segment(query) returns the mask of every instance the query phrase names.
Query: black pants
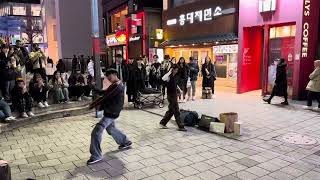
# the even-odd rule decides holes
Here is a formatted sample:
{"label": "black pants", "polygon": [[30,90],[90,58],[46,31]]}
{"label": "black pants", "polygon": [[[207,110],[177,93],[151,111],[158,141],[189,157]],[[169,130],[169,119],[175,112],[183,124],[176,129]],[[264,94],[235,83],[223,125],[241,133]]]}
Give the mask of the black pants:
{"label": "black pants", "polygon": [[177,97],[173,96],[167,96],[169,104],[168,109],[168,110],[163,118],[160,123],[160,124],[165,125],[169,122],[173,115],[174,115],[177,124],[179,128],[183,128],[184,126],[183,122],[181,122],[179,106],[177,101]]}
{"label": "black pants", "polygon": [[310,91],[308,92],[307,101],[307,106],[311,106],[310,107],[312,106],[312,102],[315,98],[318,102],[318,108],[320,108],[320,92],[316,92]]}
{"label": "black pants", "polygon": [[27,93],[25,94],[21,97],[15,101],[13,102],[14,106],[20,114],[21,113],[26,112],[30,112],[32,110],[33,102],[32,97],[28,94]]}
{"label": "black pants", "polygon": [[[271,101],[273,97],[277,94],[278,90],[278,89],[274,87],[271,94],[269,98],[269,101]],[[283,102],[288,102],[288,95],[287,91],[286,91],[282,93],[283,95],[282,96],[284,97],[285,101]]]}
{"label": "black pants", "polygon": [[72,97],[76,97],[78,98],[84,95],[86,88],[83,87],[85,86],[71,86],[68,88],[69,92],[69,96]]}
{"label": "black pants", "polygon": [[41,89],[34,90],[33,89],[31,93],[34,100],[35,101],[38,103],[40,102],[44,102],[47,101],[47,95],[48,89],[45,87],[44,87],[40,90]]}

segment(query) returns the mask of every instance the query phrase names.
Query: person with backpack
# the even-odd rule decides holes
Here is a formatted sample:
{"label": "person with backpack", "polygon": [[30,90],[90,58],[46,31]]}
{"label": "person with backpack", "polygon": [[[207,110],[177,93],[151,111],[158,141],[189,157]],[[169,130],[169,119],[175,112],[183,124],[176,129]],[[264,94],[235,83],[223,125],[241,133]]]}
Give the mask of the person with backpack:
{"label": "person with backpack", "polygon": [[179,94],[183,93],[179,87],[177,85],[177,81],[179,68],[178,65],[174,64],[175,65],[172,65],[171,69],[167,74],[163,76],[162,81],[166,82],[167,92],[167,98],[169,103],[168,108],[168,110],[163,118],[160,122],[160,128],[164,129],[168,129],[167,124],[169,122],[173,115],[174,115],[178,128],[179,131],[187,131],[184,126],[184,124],[181,120],[179,106],[177,98],[178,98],[178,94]]}
{"label": "person with backpack", "polygon": [[100,105],[100,109],[104,111],[104,116],[96,125],[92,131],[91,135],[90,152],[91,156],[87,163],[88,165],[96,163],[102,160],[103,156],[102,157],[101,147],[102,135],[105,129],[109,135],[111,135],[118,145],[119,150],[129,148],[133,143],[128,139],[126,135],[116,128],[115,123],[120,114],[124,104],[124,90],[125,88],[121,81],[118,77],[118,71],[115,69],[108,69],[105,74],[106,78],[112,83],[106,90],[100,90],[95,88],[94,91],[103,96],[95,100],[90,106],[91,109]]}

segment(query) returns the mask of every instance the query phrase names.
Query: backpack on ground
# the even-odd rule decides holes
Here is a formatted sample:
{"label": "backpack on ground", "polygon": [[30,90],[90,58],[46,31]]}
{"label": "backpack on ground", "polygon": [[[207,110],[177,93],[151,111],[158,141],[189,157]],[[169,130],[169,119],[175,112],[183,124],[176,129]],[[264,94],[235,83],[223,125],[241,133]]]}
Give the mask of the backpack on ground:
{"label": "backpack on ground", "polygon": [[207,131],[209,131],[210,127],[210,123],[213,122],[219,122],[219,119],[218,118],[205,115],[202,115],[198,125],[200,129]]}
{"label": "backpack on ground", "polygon": [[184,123],[185,126],[190,126],[192,127],[198,124],[199,122],[198,113],[194,111],[190,111],[181,109],[180,111],[180,115],[181,119]]}

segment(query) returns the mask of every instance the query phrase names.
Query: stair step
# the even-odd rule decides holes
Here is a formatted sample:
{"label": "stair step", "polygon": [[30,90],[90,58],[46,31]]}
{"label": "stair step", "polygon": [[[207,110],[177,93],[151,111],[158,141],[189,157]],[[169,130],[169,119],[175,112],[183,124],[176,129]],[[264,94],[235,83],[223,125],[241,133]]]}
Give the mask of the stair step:
{"label": "stair step", "polygon": [[61,118],[86,114],[94,112],[92,111],[94,110],[90,110],[86,104],[80,104],[76,107],[67,108],[63,109],[46,111],[42,113],[37,113],[34,117],[24,118],[20,118],[15,121],[13,121],[9,123],[0,123],[0,133],[8,131],[24,126],[43,121]]}
{"label": "stair step", "polygon": [[50,111],[54,111],[59,110],[72,108],[76,107],[87,106],[91,101],[87,100],[89,101],[70,101],[69,103],[55,104],[50,105],[48,108],[43,108],[35,107],[33,108],[33,112],[36,114],[44,113]]}

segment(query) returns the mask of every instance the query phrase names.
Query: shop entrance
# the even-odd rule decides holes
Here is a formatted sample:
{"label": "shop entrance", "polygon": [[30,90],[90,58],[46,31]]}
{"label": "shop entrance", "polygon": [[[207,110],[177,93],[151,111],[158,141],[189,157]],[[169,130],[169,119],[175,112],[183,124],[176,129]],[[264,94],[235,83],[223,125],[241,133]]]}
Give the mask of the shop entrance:
{"label": "shop entrance", "polygon": [[241,70],[239,87],[239,92],[242,93],[260,89],[262,88],[262,69],[261,71],[263,56],[263,27],[247,27],[243,29],[243,40],[242,59],[242,63],[240,66]]}

